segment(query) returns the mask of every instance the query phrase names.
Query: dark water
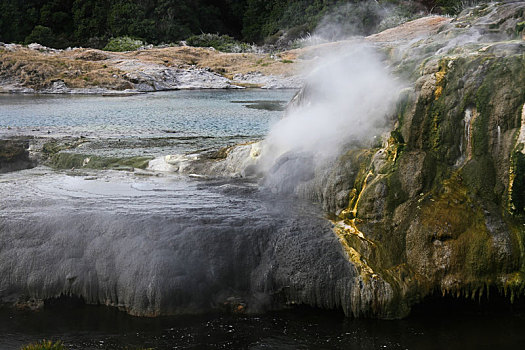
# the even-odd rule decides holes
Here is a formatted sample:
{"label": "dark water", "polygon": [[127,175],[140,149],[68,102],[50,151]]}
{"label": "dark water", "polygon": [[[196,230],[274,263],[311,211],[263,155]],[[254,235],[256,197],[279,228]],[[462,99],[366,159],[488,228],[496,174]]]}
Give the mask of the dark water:
{"label": "dark water", "polygon": [[437,311],[433,308],[404,320],[387,321],[383,320],[358,320],[345,318],[341,313],[299,307],[292,310],[253,315],[212,314],[197,316],[146,318],[132,317],[111,308],[70,304],[69,306],[49,306],[38,312],[17,311],[10,309],[0,309],[0,345],[2,349],[18,349],[21,345],[43,339],[62,340],[68,349],[132,349],[143,348],[166,349],[452,349],[521,349],[525,341],[525,315],[521,313],[482,312],[478,307],[468,311],[459,307],[446,313]]}

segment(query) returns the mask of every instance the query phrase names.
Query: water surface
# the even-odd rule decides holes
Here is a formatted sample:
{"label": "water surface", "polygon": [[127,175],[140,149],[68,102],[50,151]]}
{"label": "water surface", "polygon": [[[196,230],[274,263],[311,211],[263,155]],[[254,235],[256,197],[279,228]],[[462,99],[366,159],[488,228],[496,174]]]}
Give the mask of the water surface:
{"label": "water surface", "polygon": [[296,90],[271,90],[247,89],[245,90],[206,90],[172,91],[127,96],[53,95],[12,95],[0,94],[0,135],[28,135],[47,138],[85,138],[86,144],[75,151],[80,152],[112,156],[154,155],[174,153],[186,153],[211,149],[262,138],[267,134],[269,127],[282,116],[282,109],[294,94]]}

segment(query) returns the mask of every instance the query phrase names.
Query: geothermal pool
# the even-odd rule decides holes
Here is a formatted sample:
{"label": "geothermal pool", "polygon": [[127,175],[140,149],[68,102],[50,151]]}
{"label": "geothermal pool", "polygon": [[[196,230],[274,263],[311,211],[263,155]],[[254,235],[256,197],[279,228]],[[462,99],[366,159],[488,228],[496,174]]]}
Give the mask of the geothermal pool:
{"label": "geothermal pool", "polygon": [[[40,167],[0,175],[0,298],[6,304],[18,301],[18,308],[0,307],[0,349],[17,349],[22,345],[42,339],[62,340],[70,349],[123,349],[140,347],[162,349],[372,349],[391,348],[396,349],[492,347],[516,347],[525,340],[521,330],[525,324],[522,313],[507,314],[498,309],[481,312],[475,302],[466,309],[452,302],[443,307],[423,309],[407,320],[387,321],[346,319],[339,310],[345,303],[345,288],[355,274],[323,214],[316,205],[296,198],[276,195],[260,186],[256,180],[213,177],[204,178],[172,173],[81,169],[56,170]],[[295,91],[229,90],[225,91],[178,91],[122,97],[0,95],[0,137],[27,135],[35,140],[83,138],[87,141],[74,152],[118,157],[143,155],[155,157],[171,154],[196,154],[216,150],[223,146],[260,139],[282,115],[281,110]]]}

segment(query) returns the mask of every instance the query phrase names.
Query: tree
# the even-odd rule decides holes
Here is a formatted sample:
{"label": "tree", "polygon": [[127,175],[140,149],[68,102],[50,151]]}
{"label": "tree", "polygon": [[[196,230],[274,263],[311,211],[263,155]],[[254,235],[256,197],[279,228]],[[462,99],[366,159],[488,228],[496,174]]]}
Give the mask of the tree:
{"label": "tree", "polygon": [[54,46],[55,42],[54,37],[52,30],[48,27],[42,26],[37,24],[32,31],[25,39],[25,44],[37,43],[41,44],[45,46]]}
{"label": "tree", "polygon": [[74,25],[74,38],[80,43],[91,43],[95,44],[90,46],[100,47],[103,41],[108,37],[107,24],[107,14],[109,10],[110,0],[75,0],[72,6],[72,10]]}

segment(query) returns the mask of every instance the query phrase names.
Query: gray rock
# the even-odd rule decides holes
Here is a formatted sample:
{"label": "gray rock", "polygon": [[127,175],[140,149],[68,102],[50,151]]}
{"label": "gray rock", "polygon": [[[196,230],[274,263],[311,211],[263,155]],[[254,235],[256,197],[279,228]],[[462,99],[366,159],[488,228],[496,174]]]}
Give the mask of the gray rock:
{"label": "gray rock", "polygon": [[29,147],[29,141],[22,139],[13,139],[1,140],[0,138],[0,173],[4,173],[14,171],[31,168],[35,166],[35,162],[30,158],[28,149]]}

